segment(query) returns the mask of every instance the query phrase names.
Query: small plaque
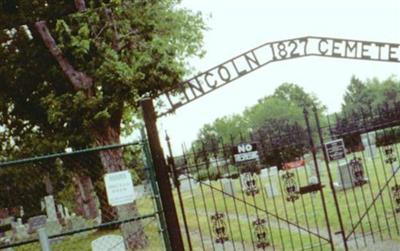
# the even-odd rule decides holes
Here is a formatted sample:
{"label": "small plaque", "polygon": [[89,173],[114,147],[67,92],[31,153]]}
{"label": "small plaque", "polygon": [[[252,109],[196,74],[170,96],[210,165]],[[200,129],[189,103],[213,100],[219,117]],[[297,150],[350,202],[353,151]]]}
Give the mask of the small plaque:
{"label": "small plaque", "polygon": [[136,194],[134,191],[132,179],[130,172],[127,170],[123,171],[105,174],[104,178],[108,201],[111,206],[117,206],[126,204],[131,203],[136,199]]}
{"label": "small plaque", "polygon": [[332,161],[341,159],[345,158],[345,152],[346,152],[344,143],[343,139],[340,139],[336,140],[325,143],[326,152],[330,161]]}

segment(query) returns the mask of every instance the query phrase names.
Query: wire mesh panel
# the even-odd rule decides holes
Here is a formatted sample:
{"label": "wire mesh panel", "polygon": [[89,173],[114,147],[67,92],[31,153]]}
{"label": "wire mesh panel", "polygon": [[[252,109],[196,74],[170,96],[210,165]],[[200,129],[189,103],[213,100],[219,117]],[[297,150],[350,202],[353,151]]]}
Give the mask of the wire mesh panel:
{"label": "wire mesh panel", "polygon": [[[69,152],[1,163],[0,174],[1,183],[0,190],[0,249],[12,246],[14,250],[41,250],[38,240],[38,229],[44,229],[48,236],[52,250],[131,250],[135,249],[152,250],[165,250],[159,219],[160,214],[154,191],[156,184],[152,175],[150,166],[144,161],[141,142],[131,144],[108,146]],[[127,201],[116,204],[110,201],[104,181],[105,173],[118,172],[127,169],[128,179],[133,185],[134,197],[130,198],[121,198]],[[119,183],[120,187],[112,187],[117,194],[125,194],[126,185]]]}

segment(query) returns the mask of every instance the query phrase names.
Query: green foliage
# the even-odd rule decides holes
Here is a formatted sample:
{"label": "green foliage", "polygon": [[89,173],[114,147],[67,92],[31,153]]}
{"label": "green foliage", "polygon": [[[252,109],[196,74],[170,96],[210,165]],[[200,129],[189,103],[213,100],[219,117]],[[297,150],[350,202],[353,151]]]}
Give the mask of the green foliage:
{"label": "green foliage", "polygon": [[353,76],[350,81],[345,94],[343,98],[342,112],[346,113],[350,113],[354,111],[362,111],[360,110],[368,111],[370,107],[375,107],[380,106],[386,103],[391,104],[395,103],[400,101],[400,81],[393,76],[392,76],[385,80],[380,80],[376,78],[370,79],[363,81]]}
{"label": "green foliage", "polygon": [[[186,72],[185,58],[189,56],[201,55],[203,23],[201,14],[178,7],[179,0],[150,1],[86,1],[88,10],[79,14],[74,8],[73,1],[36,1],[16,1],[8,3],[2,1],[0,11],[0,23],[7,27],[16,28],[0,30],[0,89],[5,91],[0,92],[0,127],[2,131],[2,148],[8,158],[15,152],[21,152],[28,148],[31,154],[47,152],[62,151],[67,147],[78,148],[93,145],[93,130],[107,126],[111,122],[122,125],[122,133],[131,133],[137,113],[136,109],[138,98],[145,94],[153,95],[178,83]],[[48,51],[34,26],[36,20],[46,20],[51,33],[65,57],[76,70],[86,73],[94,81],[90,96],[84,91],[76,91],[69,82],[57,63]],[[122,110],[123,115],[119,122],[117,114]],[[26,24],[20,26],[14,24]]]}
{"label": "green foliage", "polygon": [[273,95],[267,96],[259,100],[257,104],[248,108],[241,114],[237,114],[216,119],[212,124],[207,124],[202,127],[199,132],[197,141],[192,145],[197,149],[201,141],[206,143],[215,140],[223,139],[223,142],[230,143],[232,137],[237,138],[242,134],[246,137],[248,132],[254,132],[270,124],[274,124],[275,131],[277,132],[279,128],[283,128],[288,125],[298,124],[305,128],[304,116],[303,111],[306,107],[309,111],[315,106],[320,114],[326,109],[314,95],[306,93],[304,89],[294,84],[284,83],[276,89]]}

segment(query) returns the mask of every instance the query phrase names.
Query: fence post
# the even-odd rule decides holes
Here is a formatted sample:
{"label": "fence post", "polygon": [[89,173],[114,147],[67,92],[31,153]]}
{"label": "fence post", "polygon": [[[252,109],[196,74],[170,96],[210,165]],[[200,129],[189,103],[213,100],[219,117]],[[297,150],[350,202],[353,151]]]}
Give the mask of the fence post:
{"label": "fence post", "polygon": [[[308,115],[308,111],[305,107],[303,111],[304,114],[307,130],[308,135],[309,139],[309,143],[311,148],[315,169],[317,175],[318,183],[321,185],[321,177],[317,159],[316,155],[317,149],[314,142],[311,128]],[[320,193],[323,209],[324,214],[328,232],[330,242],[331,246],[331,250],[335,250],[329,219],[329,216],[327,212],[327,208],[324,194],[322,186],[321,186]],[[329,178],[330,176],[330,171],[328,167]],[[316,109],[314,109],[315,114],[316,113]],[[317,124],[319,130],[319,125],[317,122]]]}
{"label": "fence post", "polygon": [[175,205],[172,192],[168,171],[165,161],[164,156],[159,137],[156,123],[157,119],[152,99],[150,98],[145,98],[140,101],[142,109],[149,144],[153,162],[160,194],[160,196],[166,221],[169,238],[172,250],[177,251],[183,251],[184,247]]}
{"label": "fence post", "polygon": [[329,179],[330,188],[331,188],[333,196],[335,206],[340,228],[340,232],[344,243],[344,247],[346,251],[349,250],[348,247],[345,232],[340,210],[335,188],[333,182],[333,180],[330,168],[329,162],[326,151],[322,132],[319,119],[316,108],[313,109],[313,111],[319,137],[326,166]]}
{"label": "fence post", "polygon": [[164,241],[167,251],[172,251],[170,241],[168,236],[167,229],[166,221],[165,217],[160,200],[160,193],[159,189],[157,185],[155,172],[154,170],[154,166],[152,162],[151,155],[144,129],[144,127],[142,127],[140,131],[141,131],[141,137],[143,142],[142,149],[143,152],[145,157],[145,166],[148,171],[149,176],[151,184],[155,199],[155,201],[159,217],[160,224],[160,228],[161,228]]}
{"label": "fence post", "polygon": [[169,136],[167,134],[166,136],[166,140],[168,148],[169,158],[168,157],[169,166],[170,164],[172,170],[171,171],[173,175],[173,179],[175,184],[178,196],[179,201],[179,205],[181,209],[182,217],[186,234],[189,250],[192,251],[193,249],[192,245],[188,226],[186,216],[184,205],[180,188],[180,182],[178,178],[179,175],[176,170],[175,161],[172,152],[172,150]]}
{"label": "fence post", "polygon": [[38,236],[39,234],[39,239],[42,251],[51,251],[51,250],[48,237],[46,232],[45,228],[40,228],[37,230]]}

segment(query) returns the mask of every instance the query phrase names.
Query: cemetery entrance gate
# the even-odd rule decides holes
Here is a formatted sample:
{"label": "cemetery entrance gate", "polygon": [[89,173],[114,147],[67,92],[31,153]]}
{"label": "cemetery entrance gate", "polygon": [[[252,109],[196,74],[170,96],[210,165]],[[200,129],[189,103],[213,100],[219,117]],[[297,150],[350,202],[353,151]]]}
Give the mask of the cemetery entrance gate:
{"label": "cemetery entrance gate", "polygon": [[[188,149],[184,146],[182,155],[173,157],[168,138],[169,150],[168,164],[174,188],[173,193],[181,211],[179,223],[186,236],[184,240],[186,249],[219,250],[320,250],[351,249],[392,238],[394,234],[399,234],[398,219],[400,200],[400,187],[397,183],[397,145],[390,141],[390,136],[384,136],[396,131],[399,124],[400,106],[395,104],[382,109],[356,112],[346,117],[320,118],[317,110],[304,109],[304,122],[300,124],[284,124],[270,125],[274,130],[260,130],[249,134],[233,135],[229,140],[213,137],[203,142],[199,142]],[[167,109],[158,113],[158,117],[174,112],[178,108],[195,100],[269,63],[299,57],[316,56],[400,63],[400,44],[318,37],[302,37],[267,43],[244,53],[192,78],[161,94],[158,99],[165,102]],[[155,125],[156,118],[146,118],[147,135],[158,134]],[[157,146],[152,149],[153,160],[163,155],[157,136],[149,143]],[[144,113],[154,113],[153,105],[143,106]],[[378,146],[376,142],[377,136],[383,138]]]}

